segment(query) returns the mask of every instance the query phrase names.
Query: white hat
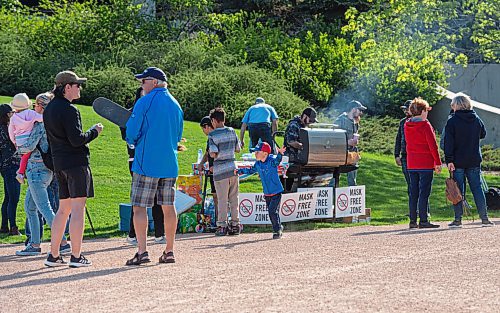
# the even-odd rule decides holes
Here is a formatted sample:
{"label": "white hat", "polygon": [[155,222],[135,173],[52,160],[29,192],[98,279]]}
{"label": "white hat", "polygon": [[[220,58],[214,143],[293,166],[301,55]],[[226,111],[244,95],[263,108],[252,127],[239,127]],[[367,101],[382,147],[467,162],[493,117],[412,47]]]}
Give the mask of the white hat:
{"label": "white hat", "polygon": [[26,93],[19,93],[14,96],[12,101],[11,101],[10,105],[13,109],[17,111],[21,111],[29,108],[32,104],[31,100],[29,98]]}

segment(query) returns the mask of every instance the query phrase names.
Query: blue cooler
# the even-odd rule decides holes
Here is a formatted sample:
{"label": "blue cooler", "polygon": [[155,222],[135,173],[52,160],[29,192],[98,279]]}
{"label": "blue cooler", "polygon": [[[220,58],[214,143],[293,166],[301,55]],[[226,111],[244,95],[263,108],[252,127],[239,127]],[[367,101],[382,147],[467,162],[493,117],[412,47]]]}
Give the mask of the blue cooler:
{"label": "blue cooler", "polygon": [[[132,209],[132,208],[131,204],[128,204],[123,203],[119,204],[119,217],[120,219],[118,227],[120,231],[122,231],[126,232],[130,231],[130,220]],[[147,208],[148,221],[149,231],[153,231],[154,229],[154,224],[152,214],[152,208]]]}

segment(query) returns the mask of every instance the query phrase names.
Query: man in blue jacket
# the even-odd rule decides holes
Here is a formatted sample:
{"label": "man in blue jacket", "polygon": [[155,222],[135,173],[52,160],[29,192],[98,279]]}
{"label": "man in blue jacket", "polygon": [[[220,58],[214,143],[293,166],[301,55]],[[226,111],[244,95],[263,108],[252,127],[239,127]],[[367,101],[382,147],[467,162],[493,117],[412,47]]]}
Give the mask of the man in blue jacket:
{"label": "man in blue jacket", "polygon": [[154,67],[149,67],[142,73],[134,76],[141,81],[145,95],[136,102],[133,112],[126,126],[126,140],[128,144],[135,146],[135,155],[132,167],[133,177],[132,181],[131,200],[134,212],[134,222],[138,245],[138,251],[133,258],[127,261],[125,265],[137,265],[150,262],[149,256],[146,250],[147,228],[147,216],[146,207],[153,207],[155,195],[158,203],[163,208],[166,240],[166,247],[158,262],[163,263],[174,263],[175,259],[173,251],[177,221],[177,215],[174,207],[175,189],[175,184],[178,173],[177,146],[182,137],[183,125],[183,112],[177,101],[169,92],[167,88],[167,77],[161,69]]}

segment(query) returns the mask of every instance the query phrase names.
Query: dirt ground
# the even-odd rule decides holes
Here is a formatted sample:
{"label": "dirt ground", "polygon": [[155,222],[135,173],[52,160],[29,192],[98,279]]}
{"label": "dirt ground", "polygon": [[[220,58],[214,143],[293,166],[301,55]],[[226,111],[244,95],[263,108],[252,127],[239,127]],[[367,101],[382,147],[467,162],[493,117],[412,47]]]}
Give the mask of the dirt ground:
{"label": "dirt ground", "polygon": [[[176,245],[177,264],[160,264],[156,263],[163,247],[151,244],[148,249],[154,262],[147,265],[132,267],[124,266],[125,260],[135,253],[134,248],[120,239],[84,241],[84,254],[95,264],[88,268],[72,269],[67,267],[47,268],[42,264],[45,256],[17,257],[13,254],[21,245],[0,245],[0,312],[264,312],[500,312],[500,224],[492,228],[481,228],[479,224],[466,222],[463,229],[449,231],[442,222],[442,228],[435,230],[407,230],[405,225],[378,227],[369,226],[286,233],[281,240],[272,240],[270,233],[244,234],[237,237],[215,237],[211,234],[178,235]],[[47,252],[48,244],[43,244],[42,251]]]}

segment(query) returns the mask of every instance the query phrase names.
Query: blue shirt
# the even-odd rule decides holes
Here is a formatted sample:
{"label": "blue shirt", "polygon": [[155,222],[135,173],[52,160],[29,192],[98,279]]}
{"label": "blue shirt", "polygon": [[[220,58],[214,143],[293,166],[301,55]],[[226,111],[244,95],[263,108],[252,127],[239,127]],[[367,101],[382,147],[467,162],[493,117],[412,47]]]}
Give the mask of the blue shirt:
{"label": "blue shirt", "polygon": [[262,183],[264,195],[274,195],[283,192],[283,187],[279,179],[278,171],[278,167],[282,159],[282,154],[275,155],[269,154],[265,161],[266,162],[256,161],[252,168],[237,169],[239,174],[252,174],[258,172]]}
{"label": "blue shirt", "polygon": [[252,106],[247,110],[243,118],[242,123],[250,124],[259,123],[270,123],[274,120],[278,118],[277,114],[274,108],[268,104],[264,103],[260,103]]}
{"label": "blue shirt", "polygon": [[167,88],[159,87],[154,89],[146,95],[138,100],[134,107],[132,114],[126,125],[126,139],[127,143],[134,145],[136,150],[132,168],[133,172],[145,176],[159,178],[174,178],[178,176],[177,146],[182,137],[183,125],[183,112],[177,101],[169,92]]}

